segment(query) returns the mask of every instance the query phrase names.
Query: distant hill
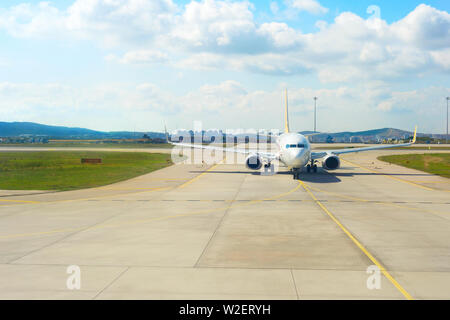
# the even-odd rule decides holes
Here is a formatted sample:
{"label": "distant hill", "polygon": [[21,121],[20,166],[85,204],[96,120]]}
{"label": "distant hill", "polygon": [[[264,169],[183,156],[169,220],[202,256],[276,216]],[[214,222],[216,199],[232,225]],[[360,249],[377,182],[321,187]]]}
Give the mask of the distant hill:
{"label": "distant hill", "polygon": [[[165,134],[161,132],[131,132],[127,131],[113,132],[105,132],[92,130],[83,128],[59,126],[52,126],[29,122],[0,122],[0,137],[38,136],[44,136],[50,139],[125,139],[140,138],[146,133],[151,139],[158,138],[165,139]],[[354,132],[320,133],[311,137],[312,142],[352,142],[356,143],[360,142],[364,143],[379,142],[386,139],[408,139],[412,134],[412,132],[393,128],[383,128],[372,130]],[[205,131],[205,136],[219,136],[222,131],[214,130],[209,131]],[[435,138],[444,138],[444,135],[430,134],[422,134],[418,133],[418,137],[427,136]],[[188,130],[179,130],[178,135],[190,134]],[[239,133],[238,136],[254,136],[251,134]],[[302,134],[309,134],[314,133],[311,131],[303,131]]]}
{"label": "distant hill", "polygon": [[102,132],[83,128],[59,126],[52,126],[29,122],[0,122],[0,137],[15,137],[27,135],[34,136],[45,136],[51,139],[51,138],[91,139],[100,139],[117,138],[115,139],[140,138],[146,133],[151,138],[164,138],[164,133],[152,132],[130,132],[126,131],[120,132]]}

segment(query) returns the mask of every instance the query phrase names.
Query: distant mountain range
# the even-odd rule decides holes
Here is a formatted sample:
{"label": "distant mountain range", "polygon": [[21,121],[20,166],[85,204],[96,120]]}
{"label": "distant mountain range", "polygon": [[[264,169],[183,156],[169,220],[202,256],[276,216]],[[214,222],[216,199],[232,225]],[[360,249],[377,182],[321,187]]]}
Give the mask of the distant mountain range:
{"label": "distant mountain range", "polygon": [[[0,137],[38,136],[44,136],[50,139],[125,139],[142,138],[144,134],[152,138],[165,138],[165,134],[161,132],[131,132],[127,131],[113,132],[105,132],[92,130],[83,128],[59,126],[52,126],[29,122],[0,122]],[[315,135],[310,139],[314,142],[330,142],[331,139],[334,142],[375,142],[387,139],[408,139],[413,132],[390,128],[379,129],[355,132],[322,133]],[[221,131],[214,130],[204,132],[204,136],[216,136],[220,135]],[[444,138],[444,135],[430,134],[418,134],[419,137],[423,136],[427,136],[435,138]],[[182,135],[190,131],[184,130],[180,130],[177,134]],[[303,134],[309,134],[313,132],[304,130]],[[242,136],[247,134],[240,133],[236,136]]]}
{"label": "distant mountain range", "polygon": [[105,132],[92,130],[83,128],[59,126],[52,126],[29,122],[0,122],[0,137],[36,136],[45,136],[51,139],[124,139],[141,138],[145,133],[151,138],[163,138],[165,137],[164,133],[154,132],[130,132],[126,131],[114,132]]}

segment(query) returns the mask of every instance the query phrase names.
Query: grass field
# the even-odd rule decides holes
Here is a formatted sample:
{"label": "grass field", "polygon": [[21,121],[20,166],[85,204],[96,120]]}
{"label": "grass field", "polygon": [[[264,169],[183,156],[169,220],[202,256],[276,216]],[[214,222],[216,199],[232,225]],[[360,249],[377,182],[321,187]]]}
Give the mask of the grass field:
{"label": "grass field", "polygon": [[0,147],[35,147],[50,148],[63,147],[86,148],[173,148],[173,145],[164,143],[162,144],[124,143],[99,143],[77,142],[52,143],[40,144],[42,143],[34,143],[12,144],[8,144],[4,143],[0,144]]}
{"label": "grass field", "polygon": [[[115,152],[88,151],[70,152],[50,151],[52,152],[0,152],[0,189],[7,190],[71,190],[101,186],[128,179],[171,165],[171,154]],[[102,158],[102,164],[81,164],[81,158]]]}
{"label": "grass field", "polygon": [[[389,149],[391,150],[438,150],[436,151],[443,150],[450,150],[450,147],[442,146],[412,146],[408,147],[397,147]],[[366,147],[369,145],[360,145],[360,146],[340,147],[327,146],[323,147],[319,147],[313,148],[316,150],[325,150],[346,149],[350,149],[355,148]]]}
{"label": "grass field", "polygon": [[419,170],[438,175],[443,177],[450,178],[450,153],[433,153],[428,154],[418,154],[396,155],[382,156],[378,157],[378,159],[386,162],[400,165],[406,167]]}

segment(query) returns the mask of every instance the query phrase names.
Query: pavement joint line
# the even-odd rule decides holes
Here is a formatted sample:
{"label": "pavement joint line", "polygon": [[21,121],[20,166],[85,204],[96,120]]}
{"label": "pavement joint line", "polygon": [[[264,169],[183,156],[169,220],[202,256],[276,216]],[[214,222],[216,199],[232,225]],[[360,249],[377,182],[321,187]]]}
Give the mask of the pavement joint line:
{"label": "pavement joint line", "polygon": [[300,297],[299,292],[297,288],[296,281],[295,283],[295,278],[293,273],[293,269],[290,269],[290,273],[292,278],[294,288],[296,293],[297,299],[298,300],[300,300]]}
{"label": "pavement joint line", "polygon": [[[296,268],[288,267],[277,267],[273,266],[267,267],[257,267],[235,266],[217,266],[211,265],[194,267],[187,265],[181,265],[177,266],[171,265],[134,265],[126,264],[128,265],[110,264],[80,264],[79,267],[114,268],[128,268],[157,269],[220,269],[243,270],[282,270],[305,271],[303,270],[312,271],[325,271],[348,272],[366,272],[366,269],[348,268],[344,269],[336,268],[312,267],[300,267]],[[62,266],[67,267],[68,263],[15,263],[1,262],[0,266],[13,266],[17,267],[34,266],[44,266],[53,267]],[[444,270],[426,270],[414,271],[403,269],[397,269],[392,272],[400,273],[404,272],[415,273],[435,273],[450,274],[450,271]]]}
{"label": "pavement joint line", "polygon": [[396,180],[400,182],[406,183],[419,188],[430,191],[439,191],[450,192],[450,190],[445,190],[435,189],[428,187],[422,185],[408,180],[399,178],[389,174],[385,174],[375,170],[368,168],[352,162],[345,159],[342,159],[343,161],[373,173],[376,173],[377,175],[387,177]]}
{"label": "pavement joint line", "polygon": [[244,176],[240,185],[237,189],[233,199],[229,204],[228,207],[220,219],[210,238],[203,249],[196,262],[193,267],[198,267],[200,261],[208,249],[213,239],[217,233],[230,208],[232,207],[235,200],[238,195],[241,188],[247,177],[248,176]]}
{"label": "pavement joint line", "polygon": [[136,192],[127,193],[123,194],[118,194],[99,196],[87,198],[75,199],[56,200],[54,201],[40,202],[41,204],[54,203],[70,202],[79,201],[84,201],[96,199],[100,199],[110,197],[114,197],[128,195],[132,195],[150,192],[158,191],[162,191],[174,188],[172,187],[155,187],[154,189]]}
{"label": "pavement joint line", "polygon": [[121,271],[117,277],[116,277],[108,284],[93,297],[92,300],[94,300],[106,290],[121,277],[122,277],[122,275],[126,273],[131,267],[127,266],[122,272]]}
{"label": "pavement joint line", "polygon": [[412,207],[396,204],[392,202],[383,201],[377,200],[370,200],[366,199],[358,198],[351,196],[344,195],[333,192],[323,190],[319,188],[311,186],[307,186],[311,189],[315,191],[333,195],[340,198],[353,200],[352,202],[372,203],[395,207],[400,208],[413,210],[423,212],[427,212],[433,214],[441,215],[442,214],[446,214],[446,213],[434,211],[434,210],[423,209],[421,208]]}
{"label": "pavement joint line", "polygon": [[[172,187],[155,187],[154,189],[148,190],[143,191],[118,194],[99,196],[87,198],[73,199],[54,200],[52,201],[38,201],[12,200],[8,200],[0,199],[0,202],[9,201],[16,202],[20,202],[24,204],[47,204],[62,203],[66,202],[85,201],[90,201],[110,197],[114,197],[126,195],[132,195],[150,192],[168,190],[174,188]],[[115,201],[112,198],[111,201]]]}
{"label": "pavement joint line", "polygon": [[[183,214],[181,214],[163,217],[157,217],[146,219],[142,219],[115,224],[97,226],[95,227],[70,228],[40,232],[29,233],[15,234],[6,235],[0,236],[0,239],[6,239],[44,235],[59,233],[82,231],[88,231],[100,229],[119,227],[127,225],[131,225],[156,221],[166,220],[174,218],[193,216],[194,215],[207,214],[219,211],[225,210],[239,206],[246,206],[262,202],[266,199],[257,199],[258,200],[253,200],[243,203],[233,205],[229,205],[222,207]],[[276,195],[267,199],[275,199],[283,197],[296,191],[302,186],[298,182],[297,186],[287,192]]]}
{"label": "pavement joint line", "polygon": [[299,181],[303,188],[327,215],[331,218],[350,239],[380,270],[385,276],[403,295],[406,299],[410,300],[414,300],[414,298],[398,283],[380,262],[361,244],[343,224],[322,204],[309,189],[309,186],[304,183],[303,181],[299,180]]}
{"label": "pavement joint line", "polygon": [[[53,242],[45,245],[30,252],[28,252],[20,257],[16,258],[7,262],[10,264],[12,264],[16,261],[20,260],[25,257],[41,250],[54,245],[55,244],[68,238],[81,232],[92,228],[108,221],[109,220],[113,219],[123,214],[124,214],[124,212],[120,212],[117,214],[115,214],[106,218],[101,221],[96,222],[92,225],[88,227],[83,227],[74,229],[73,232],[70,233],[61,238],[60,238]],[[1,236],[0,239],[2,238]]]}

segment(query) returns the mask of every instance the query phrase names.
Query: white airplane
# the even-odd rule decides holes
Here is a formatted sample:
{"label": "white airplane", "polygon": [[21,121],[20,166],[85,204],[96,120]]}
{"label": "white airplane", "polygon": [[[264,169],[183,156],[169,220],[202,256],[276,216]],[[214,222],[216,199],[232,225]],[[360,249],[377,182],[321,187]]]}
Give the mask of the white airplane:
{"label": "white airplane", "polygon": [[198,144],[178,143],[170,142],[166,134],[167,141],[176,146],[186,147],[237,153],[248,154],[245,163],[247,168],[253,170],[260,170],[264,163],[266,170],[272,166],[271,161],[278,160],[290,169],[293,174],[294,179],[299,179],[299,175],[305,166],[308,173],[312,171],[317,173],[317,162],[322,158],[322,167],[327,170],[335,170],[340,168],[340,162],[339,155],[343,154],[407,146],[414,144],[416,140],[417,125],[414,132],[413,140],[408,143],[347,149],[342,149],[322,151],[312,151],[308,136],[289,131],[288,105],[287,90],[286,91],[285,118],[285,124],[284,133],[276,137],[275,135],[278,152],[272,153],[253,150],[233,148],[223,148]]}

